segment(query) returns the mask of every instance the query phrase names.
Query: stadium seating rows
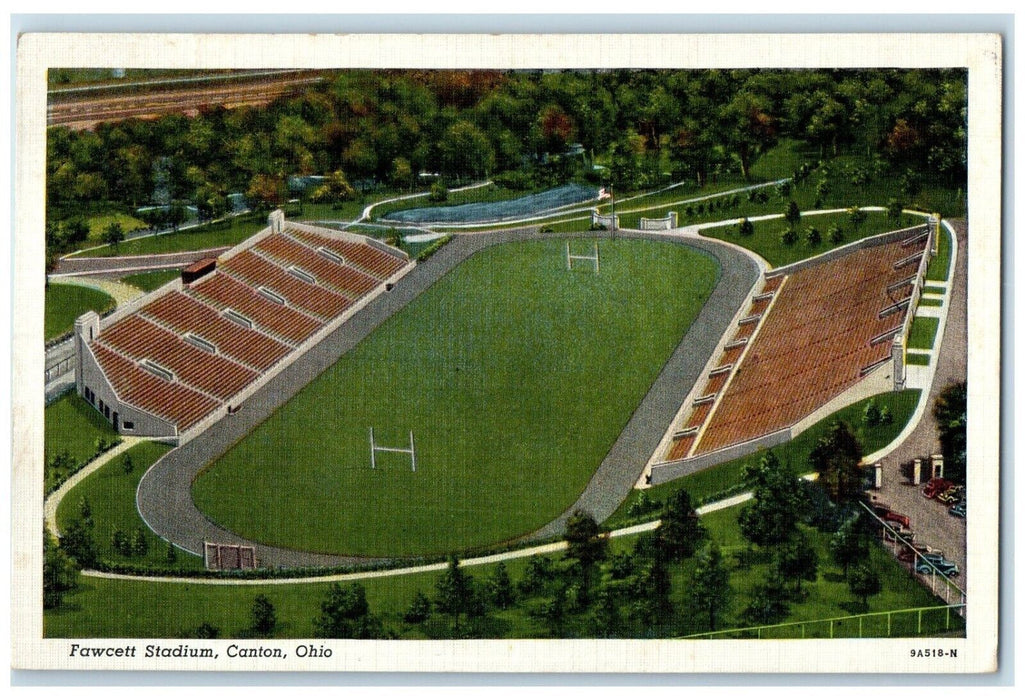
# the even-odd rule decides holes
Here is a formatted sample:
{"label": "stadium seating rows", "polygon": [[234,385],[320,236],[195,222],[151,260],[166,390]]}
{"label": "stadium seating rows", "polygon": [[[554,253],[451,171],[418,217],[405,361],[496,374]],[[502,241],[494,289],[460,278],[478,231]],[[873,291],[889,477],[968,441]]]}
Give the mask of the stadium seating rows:
{"label": "stadium seating rows", "polygon": [[[891,284],[907,277],[907,267],[896,269],[895,264],[909,256],[909,248],[900,241],[860,250],[790,275],[768,317],[720,401],[694,452],[703,454],[791,426],[830,401],[862,378],[862,370],[889,357],[893,338],[872,344],[871,340],[900,323],[907,309],[880,319],[878,312],[906,295],[906,289],[887,290]],[[910,247],[911,252],[924,250],[924,239]]]}
{"label": "stadium seating rows", "polygon": [[349,299],[326,288],[303,280],[291,274],[281,267],[248,250],[234,256],[220,264],[219,269],[255,287],[260,286],[265,287],[285,299],[288,305],[318,316],[324,321],[340,314],[352,303]]}
{"label": "stadium seating rows", "polygon": [[[728,372],[709,376],[699,396],[716,395],[726,389],[712,413],[712,403],[695,406],[681,425],[685,429],[705,427],[704,432],[695,432],[673,439],[664,458],[670,461],[713,451],[786,428],[810,414],[860,380],[865,370],[889,358],[894,330],[901,326],[907,306],[882,316],[880,312],[908,299],[912,289],[905,260],[922,253],[927,240],[913,233],[906,240],[856,251],[843,257],[793,273],[766,278],[762,292],[753,300],[745,318],[765,313],[775,296],[779,296],[770,313],[737,329],[731,343],[754,335],[751,345],[727,387]],[[747,346],[738,344],[723,351],[716,366],[738,363]]]}
{"label": "stadium seating rows", "polygon": [[346,262],[375,277],[379,280],[386,279],[401,269],[404,263],[401,259],[382,251],[367,244],[329,238],[292,227],[285,227],[285,234],[315,249],[323,247],[343,257]]}
{"label": "stadium seating rows", "polygon": [[[177,291],[168,292],[106,328],[88,346],[121,401],[170,421],[181,434],[245,389],[323,327],[349,309],[355,301],[381,284],[381,280],[407,266],[408,260],[360,242],[341,241],[293,228],[296,237],[274,232],[250,248],[218,263],[217,269]],[[324,255],[317,246],[332,250],[334,255]]]}
{"label": "stadium seating rows", "polygon": [[188,295],[178,292],[172,292],[143,307],[140,312],[145,318],[150,318],[167,326],[182,334],[192,333],[212,343],[219,352],[232,359],[260,371],[267,370],[287,354],[291,347],[259,331],[246,329],[222,316],[212,307]]}

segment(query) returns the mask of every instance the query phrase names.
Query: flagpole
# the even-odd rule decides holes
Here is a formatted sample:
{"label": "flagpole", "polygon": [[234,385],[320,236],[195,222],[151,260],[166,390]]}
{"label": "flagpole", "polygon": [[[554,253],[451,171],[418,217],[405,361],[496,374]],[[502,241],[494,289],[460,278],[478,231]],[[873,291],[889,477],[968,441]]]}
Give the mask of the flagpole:
{"label": "flagpole", "polygon": [[615,205],[614,184],[610,181],[609,190],[611,197],[611,229],[612,233],[611,237],[613,241],[615,239],[616,223]]}

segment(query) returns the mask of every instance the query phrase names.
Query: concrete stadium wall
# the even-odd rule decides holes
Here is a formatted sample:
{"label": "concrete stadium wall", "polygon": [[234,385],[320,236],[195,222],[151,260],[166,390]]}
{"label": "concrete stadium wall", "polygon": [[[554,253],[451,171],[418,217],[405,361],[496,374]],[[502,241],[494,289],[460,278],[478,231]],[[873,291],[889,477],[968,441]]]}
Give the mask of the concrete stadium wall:
{"label": "concrete stadium wall", "polygon": [[651,485],[658,485],[696,472],[709,467],[728,461],[753,454],[759,451],[780,445],[792,439],[791,429],[787,428],[782,430],[767,434],[751,440],[708,453],[670,462],[657,463],[651,466]]}
{"label": "concrete stadium wall", "polygon": [[[85,398],[83,388],[87,387],[97,395],[94,407],[98,410],[101,399],[111,409],[112,415],[115,410],[118,414],[120,425],[120,433],[126,435],[167,439],[173,439],[177,433],[173,423],[125,402],[120,399],[104,374],[91,350],[86,345],[80,357],[79,394]],[[131,430],[126,430],[123,426],[125,420],[133,422],[135,427]]]}

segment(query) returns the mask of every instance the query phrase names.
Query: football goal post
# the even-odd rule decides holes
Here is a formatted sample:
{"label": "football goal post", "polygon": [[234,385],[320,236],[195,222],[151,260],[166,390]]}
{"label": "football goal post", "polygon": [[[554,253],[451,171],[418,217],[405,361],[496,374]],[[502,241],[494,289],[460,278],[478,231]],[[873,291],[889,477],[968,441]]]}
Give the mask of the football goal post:
{"label": "football goal post", "polygon": [[410,455],[411,471],[416,472],[416,457],[414,437],[412,431],[409,432],[409,447],[389,447],[376,444],[372,425],[369,430],[370,451],[371,461],[371,468],[376,470],[376,456],[378,452],[404,453]]}
{"label": "football goal post", "polygon": [[567,240],[565,249],[567,270],[572,270],[574,261],[585,261],[593,263],[593,267],[595,274],[600,274],[600,262],[599,249],[597,241],[594,243],[593,254],[589,255],[573,254],[571,252],[569,243]]}

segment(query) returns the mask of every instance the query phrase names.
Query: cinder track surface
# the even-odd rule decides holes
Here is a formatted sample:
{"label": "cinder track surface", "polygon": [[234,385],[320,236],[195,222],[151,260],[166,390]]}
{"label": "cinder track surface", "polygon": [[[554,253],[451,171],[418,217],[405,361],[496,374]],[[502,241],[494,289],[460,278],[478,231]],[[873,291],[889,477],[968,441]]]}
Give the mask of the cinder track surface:
{"label": "cinder track surface", "polygon": [[[270,567],[338,566],[376,561],[370,558],[310,553],[251,542],[211,522],[193,503],[190,485],[204,467],[225,452],[380,325],[468,257],[481,250],[501,243],[536,238],[535,228],[460,236],[401,279],[390,294],[383,294],[249,398],[235,414],[225,418],[182,447],[174,449],[153,465],[140,482],[136,502],[143,519],[158,535],[191,552],[201,553],[204,541],[253,545],[262,565]],[[660,234],[623,231],[619,237],[677,242],[709,253],[719,261],[722,277],[708,300],[578,499],[557,519],[523,539],[534,539],[563,532],[567,516],[579,507],[590,512],[600,521],[612,514],[627,495],[720,338],[758,277],[758,266],[744,253],[716,242]],[[560,237],[593,237],[587,233]]]}

